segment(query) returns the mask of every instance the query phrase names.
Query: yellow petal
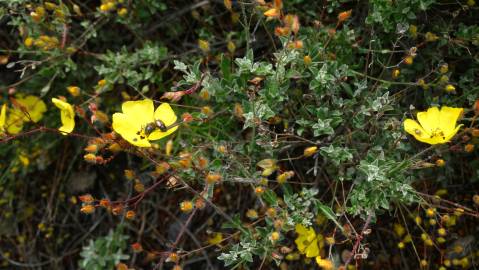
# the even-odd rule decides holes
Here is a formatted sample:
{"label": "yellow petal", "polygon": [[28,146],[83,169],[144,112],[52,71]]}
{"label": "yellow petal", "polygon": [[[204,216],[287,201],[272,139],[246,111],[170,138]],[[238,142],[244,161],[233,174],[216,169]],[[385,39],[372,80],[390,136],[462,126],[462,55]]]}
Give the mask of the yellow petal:
{"label": "yellow petal", "polygon": [[222,233],[214,233],[213,236],[208,238],[207,242],[211,245],[216,245],[220,244],[223,240],[223,236]]}
{"label": "yellow petal", "polygon": [[425,112],[418,112],[417,117],[418,121],[425,131],[426,130],[429,134],[433,134],[440,126],[440,119],[441,115],[439,109],[436,107],[431,107]]}
{"label": "yellow petal", "polygon": [[295,239],[295,243],[297,247],[297,249],[301,252],[299,253],[304,253],[306,248],[305,244],[303,243],[307,242],[306,237],[303,237],[301,236]]}
{"label": "yellow petal", "polygon": [[441,108],[440,115],[440,128],[443,132],[446,137],[447,137],[452,133],[454,132],[453,136],[457,131],[455,131],[456,129],[456,124],[459,118],[463,112],[463,108],[456,108],[444,106]]}
{"label": "yellow petal", "polygon": [[463,125],[461,124],[462,125],[458,125],[455,129],[450,132],[446,134],[445,135],[444,142],[449,142],[456,134]]}
{"label": "yellow petal", "polygon": [[72,105],[62,100],[56,98],[52,98],[52,101],[56,107],[60,109],[61,119],[62,125],[59,129],[62,133],[64,135],[68,134],[72,132],[75,126],[75,122],[74,120],[75,114],[74,109]]}
{"label": "yellow petal", "polygon": [[0,133],[3,133],[5,130],[6,115],[6,111],[7,107],[6,104],[4,104],[1,109],[0,114]]}
{"label": "yellow petal", "polygon": [[[175,113],[171,107],[168,103],[162,103],[156,110],[154,113],[154,119],[157,120],[161,120],[167,127],[176,123],[177,119],[177,117]],[[158,128],[150,134],[148,138],[150,140],[158,140],[171,134],[177,130],[179,126],[175,126],[175,127],[169,129],[165,132],[161,132]]]}
{"label": "yellow petal", "polygon": [[257,166],[262,168],[263,169],[269,169],[276,168],[276,163],[278,162],[274,159],[263,159],[257,163]]}
{"label": "yellow petal", "polygon": [[143,99],[145,100],[133,101],[127,101],[122,104],[122,112],[130,117],[142,125],[145,125],[149,123],[153,122],[154,110],[154,105],[152,99]]}
{"label": "yellow petal", "polygon": [[299,235],[303,235],[308,233],[308,229],[304,226],[300,224],[297,224],[295,227],[296,234],[297,232]]}
{"label": "yellow petal", "polygon": [[25,117],[24,121],[30,121],[30,120],[36,123],[37,122],[42,119],[44,113],[47,110],[46,105],[40,98],[32,95],[29,95],[24,97],[22,96],[16,96],[17,101],[23,108],[29,114],[24,116]]}
{"label": "yellow petal", "polygon": [[115,132],[121,135],[123,139],[136,146],[143,147],[150,147],[151,145],[146,137],[140,135],[140,133],[143,128],[142,126],[143,124],[139,122],[134,118],[129,115],[122,113],[115,113],[112,117],[112,127]]}
{"label": "yellow petal", "polygon": [[431,137],[429,133],[424,130],[419,124],[417,121],[410,119],[406,119],[403,124],[405,131],[412,135],[418,140],[422,142],[427,142],[430,138]]}
{"label": "yellow petal", "polygon": [[264,15],[267,17],[279,17],[280,13],[280,9],[279,11],[277,8],[272,8],[264,12]]}
{"label": "yellow petal", "polygon": [[315,257],[319,255],[319,251],[317,239],[314,239],[306,249],[306,254],[305,252],[306,257],[311,258],[311,257]]}
{"label": "yellow petal", "polygon": [[8,133],[14,135],[19,133],[23,129],[24,117],[24,113],[18,109],[15,109],[17,108],[9,110],[8,118],[7,116],[6,121],[6,129]]}

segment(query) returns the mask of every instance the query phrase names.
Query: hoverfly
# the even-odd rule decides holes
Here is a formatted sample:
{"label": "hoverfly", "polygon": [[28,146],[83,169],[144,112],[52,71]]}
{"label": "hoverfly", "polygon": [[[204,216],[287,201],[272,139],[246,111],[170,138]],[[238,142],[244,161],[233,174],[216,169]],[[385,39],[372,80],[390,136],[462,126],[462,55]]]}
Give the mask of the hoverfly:
{"label": "hoverfly", "polygon": [[165,132],[172,128],[181,124],[181,122],[177,122],[172,124],[173,125],[166,126],[164,122],[162,120],[158,119],[154,120],[156,121],[147,124],[144,128],[144,132],[146,136],[148,136],[153,132],[158,129],[162,132]]}

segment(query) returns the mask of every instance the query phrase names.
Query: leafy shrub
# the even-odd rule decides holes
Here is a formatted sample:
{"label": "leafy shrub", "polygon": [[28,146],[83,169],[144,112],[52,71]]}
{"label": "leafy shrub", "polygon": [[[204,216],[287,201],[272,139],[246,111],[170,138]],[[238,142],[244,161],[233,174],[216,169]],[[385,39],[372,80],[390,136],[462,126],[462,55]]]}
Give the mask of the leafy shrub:
{"label": "leafy shrub", "polygon": [[167,265],[178,269],[262,268],[299,269],[318,267],[324,269],[417,268],[476,267],[479,254],[475,251],[479,201],[477,159],[479,100],[477,81],[479,34],[476,19],[477,6],[473,0],[448,3],[433,0],[373,1],[211,1],[16,1],[0,1],[0,21],[4,38],[0,52],[1,73],[0,154],[5,162],[0,165],[0,252],[3,267],[30,267],[98,269],[157,269]]}

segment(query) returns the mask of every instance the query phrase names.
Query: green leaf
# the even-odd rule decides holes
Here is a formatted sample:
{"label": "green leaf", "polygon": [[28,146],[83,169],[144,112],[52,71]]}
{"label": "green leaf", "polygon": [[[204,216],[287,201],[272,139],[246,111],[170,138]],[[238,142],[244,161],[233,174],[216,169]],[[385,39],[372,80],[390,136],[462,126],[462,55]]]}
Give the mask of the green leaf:
{"label": "green leaf", "polygon": [[267,204],[271,206],[276,206],[278,201],[276,194],[271,190],[270,191],[269,189],[265,191],[262,196],[262,200],[263,198]]}
{"label": "green leaf", "polygon": [[331,208],[317,201],[316,206],[325,217],[334,222],[337,227],[345,234],[343,226],[341,225],[337,219],[335,214]]}

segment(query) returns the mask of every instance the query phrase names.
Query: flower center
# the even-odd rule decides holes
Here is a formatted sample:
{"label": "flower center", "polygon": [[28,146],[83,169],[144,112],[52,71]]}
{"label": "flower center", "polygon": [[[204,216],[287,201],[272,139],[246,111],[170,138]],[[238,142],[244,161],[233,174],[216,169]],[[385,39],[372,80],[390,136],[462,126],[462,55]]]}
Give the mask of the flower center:
{"label": "flower center", "polygon": [[147,138],[147,134],[146,136],[144,128],[141,128],[140,130],[136,132],[137,137],[133,138],[133,141],[143,140]]}
{"label": "flower center", "polygon": [[445,137],[444,133],[441,129],[437,128],[431,133],[431,138],[434,137],[442,137],[440,138],[445,139]]}

